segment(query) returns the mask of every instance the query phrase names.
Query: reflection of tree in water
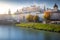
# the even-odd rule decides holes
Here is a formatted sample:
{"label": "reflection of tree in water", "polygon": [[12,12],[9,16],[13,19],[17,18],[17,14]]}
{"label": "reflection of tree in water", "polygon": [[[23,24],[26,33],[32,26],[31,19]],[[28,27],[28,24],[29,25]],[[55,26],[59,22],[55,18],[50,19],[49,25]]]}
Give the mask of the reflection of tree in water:
{"label": "reflection of tree in water", "polygon": [[51,34],[46,32],[45,34],[44,32],[45,40],[52,40],[51,35]]}
{"label": "reflection of tree in water", "polygon": [[39,36],[39,31],[32,29],[27,29],[23,31],[23,36],[24,40],[39,40],[40,39]]}
{"label": "reflection of tree in water", "polygon": [[60,37],[59,33],[49,32],[48,34],[47,32],[43,34],[45,34],[45,40],[60,40],[60,38],[59,35]]}

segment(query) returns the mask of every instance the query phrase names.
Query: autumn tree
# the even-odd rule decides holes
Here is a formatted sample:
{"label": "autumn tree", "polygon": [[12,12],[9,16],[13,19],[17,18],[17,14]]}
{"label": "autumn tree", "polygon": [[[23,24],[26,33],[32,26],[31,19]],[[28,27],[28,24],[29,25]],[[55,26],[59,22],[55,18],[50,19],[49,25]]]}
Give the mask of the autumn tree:
{"label": "autumn tree", "polygon": [[26,19],[30,22],[34,21],[33,20],[33,15],[29,15],[31,14],[27,15]]}
{"label": "autumn tree", "polygon": [[39,20],[39,16],[37,15],[36,14],[33,18],[34,23],[35,22],[38,22]]}
{"label": "autumn tree", "polygon": [[48,19],[46,20],[50,19],[50,12],[48,11],[46,12],[44,12],[44,19]]}
{"label": "autumn tree", "polygon": [[44,11],[44,18],[46,22],[46,23],[50,22],[49,18],[50,20],[50,11],[46,11],[45,13]]}

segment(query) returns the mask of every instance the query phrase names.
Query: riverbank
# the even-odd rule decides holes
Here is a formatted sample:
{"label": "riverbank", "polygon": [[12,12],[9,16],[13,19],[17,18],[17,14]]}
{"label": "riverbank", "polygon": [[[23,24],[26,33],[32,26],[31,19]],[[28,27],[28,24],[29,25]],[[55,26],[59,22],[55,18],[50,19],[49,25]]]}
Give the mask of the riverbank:
{"label": "riverbank", "polygon": [[21,24],[16,24],[16,26],[22,27],[31,28],[39,30],[51,31],[52,32],[59,32],[60,34],[60,24],[48,24],[36,23],[19,23]]}

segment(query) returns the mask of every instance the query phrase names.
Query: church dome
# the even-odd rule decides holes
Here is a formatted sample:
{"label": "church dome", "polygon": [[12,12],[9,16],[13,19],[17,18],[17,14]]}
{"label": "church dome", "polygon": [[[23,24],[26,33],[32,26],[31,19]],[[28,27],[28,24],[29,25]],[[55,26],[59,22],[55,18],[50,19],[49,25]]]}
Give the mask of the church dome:
{"label": "church dome", "polygon": [[54,9],[55,7],[58,8],[58,6],[55,2]]}

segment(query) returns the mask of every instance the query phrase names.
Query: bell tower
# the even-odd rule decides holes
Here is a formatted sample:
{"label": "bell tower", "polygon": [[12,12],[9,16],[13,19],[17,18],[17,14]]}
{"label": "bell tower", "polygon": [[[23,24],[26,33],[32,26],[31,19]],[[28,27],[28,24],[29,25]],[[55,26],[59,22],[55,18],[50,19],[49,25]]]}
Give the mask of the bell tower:
{"label": "bell tower", "polygon": [[9,8],[8,13],[10,16],[11,14],[11,12]]}
{"label": "bell tower", "polygon": [[54,8],[53,6],[54,10],[58,10],[58,6],[55,2]]}
{"label": "bell tower", "polygon": [[11,10],[9,9],[8,11],[9,19],[13,18],[11,16]]}

